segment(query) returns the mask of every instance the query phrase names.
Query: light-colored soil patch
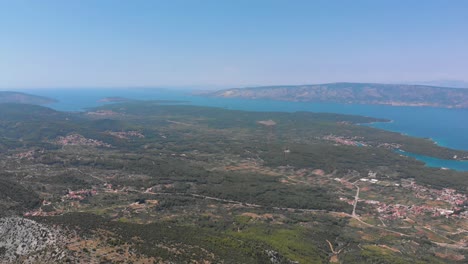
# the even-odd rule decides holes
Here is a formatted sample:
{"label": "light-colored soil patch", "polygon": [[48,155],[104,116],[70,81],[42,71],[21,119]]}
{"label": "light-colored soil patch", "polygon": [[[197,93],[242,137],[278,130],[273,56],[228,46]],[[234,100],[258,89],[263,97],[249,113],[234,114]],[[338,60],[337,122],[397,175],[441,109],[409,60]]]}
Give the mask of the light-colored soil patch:
{"label": "light-colored soil patch", "polygon": [[316,169],[311,172],[316,175],[323,176],[325,175],[325,172],[323,170],[319,169]]}
{"label": "light-colored soil patch", "polygon": [[266,220],[271,219],[269,220],[273,219],[273,215],[271,214],[263,214],[261,215],[249,212],[247,212],[240,215],[245,216],[252,218],[253,219],[257,219]]}
{"label": "light-colored soil patch", "polygon": [[388,245],[377,245],[382,248],[388,249],[396,253],[401,253],[401,251],[395,248],[387,246]]}
{"label": "light-colored soil patch", "polygon": [[270,119],[271,120],[266,120],[258,121],[257,123],[262,125],[269,126],[273,126],[277,124],[276,122]]}

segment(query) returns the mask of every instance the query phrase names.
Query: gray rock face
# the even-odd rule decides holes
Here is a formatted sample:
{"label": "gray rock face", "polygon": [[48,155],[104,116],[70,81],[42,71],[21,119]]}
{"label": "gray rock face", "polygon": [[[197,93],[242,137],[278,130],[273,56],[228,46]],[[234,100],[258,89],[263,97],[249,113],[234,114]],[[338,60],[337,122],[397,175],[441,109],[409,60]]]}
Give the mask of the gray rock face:
{"label": "gray rock face", "polygon": [[64,238],[58,230],[54,230],[44,225],[31,220],[18,217],[7,217],[5,218],[0,218],[0,263],[9,263],[14,262],[29,263],[52,262],[57,262],[61,260],[65,257],[65,253],[63,249],[60,249],[60,245],[63,245]]}
{"label": "gray rock face", "polygon": [[281,255],[277,252],[272,250],[266,250],[265,252],[269,258],[271,264],[297,264],[300,262],[292,261],[290,260]]}

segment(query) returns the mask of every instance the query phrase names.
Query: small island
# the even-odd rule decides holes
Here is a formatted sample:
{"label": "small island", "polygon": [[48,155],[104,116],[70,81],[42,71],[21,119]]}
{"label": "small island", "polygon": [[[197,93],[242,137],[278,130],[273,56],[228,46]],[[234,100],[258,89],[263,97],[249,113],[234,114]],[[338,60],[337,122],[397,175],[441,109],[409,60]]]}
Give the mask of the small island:
{"label": "small island", "polygon": [[[141,100],[133,99],[131,99],[123,97],[114,96],[112,97],[106,97],[98,100],[99,103],[126,103],[138,101],[142,101]],[[157,104],[186,104],[190,103],[189,101],[177,100],[151,100],[152,103]]]}
{"label": "small island", "polygon": [[103,98],[97,101],[103,103],[122,102],[126,102],[133,101],[132,99],[121,97],[107,97]]}

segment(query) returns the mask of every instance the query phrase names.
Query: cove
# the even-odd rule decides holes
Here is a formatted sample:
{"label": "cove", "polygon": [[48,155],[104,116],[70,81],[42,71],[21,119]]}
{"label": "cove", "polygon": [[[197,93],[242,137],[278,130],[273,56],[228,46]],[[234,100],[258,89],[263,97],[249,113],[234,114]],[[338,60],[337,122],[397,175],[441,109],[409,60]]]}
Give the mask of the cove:
{"label": "cove", "polygon": [[409,157],[414,158],[420,161],[424,162],[427,167],[432,167],[446,169],[452,169],[458,171],[468,171],[468,161],[446,160],[417,154],[400,150],[396,150],[396,152],[402,155]]}

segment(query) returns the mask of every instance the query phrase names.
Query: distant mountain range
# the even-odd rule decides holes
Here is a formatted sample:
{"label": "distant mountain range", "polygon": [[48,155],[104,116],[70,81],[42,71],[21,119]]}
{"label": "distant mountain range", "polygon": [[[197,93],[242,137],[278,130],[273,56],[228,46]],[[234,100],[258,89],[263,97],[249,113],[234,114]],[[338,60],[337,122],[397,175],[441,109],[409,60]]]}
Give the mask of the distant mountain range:
{"label": "distant mountain range", "polygon": [[29,104],[42,105],[57,102],[55,99],[39,96],[27,94],[26,93],[7,91],[0,91],[0,103],[22,103]]}
{"label": "distant mountain range", "polygon": [[369,83],[327,83],[329,84],[305,85],[277,86],[269,86],[227,89],[208,94],[209,96],[231,98],[258,99],[264,99],[299,102],[326,102],[352,104],[375,104],[401,106],[425,106],[449,108],[468,108],[468,89],[462,89],[420,85],[383,84]]}

